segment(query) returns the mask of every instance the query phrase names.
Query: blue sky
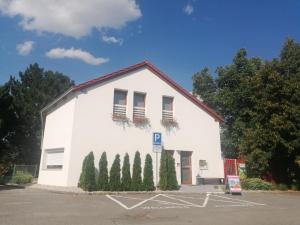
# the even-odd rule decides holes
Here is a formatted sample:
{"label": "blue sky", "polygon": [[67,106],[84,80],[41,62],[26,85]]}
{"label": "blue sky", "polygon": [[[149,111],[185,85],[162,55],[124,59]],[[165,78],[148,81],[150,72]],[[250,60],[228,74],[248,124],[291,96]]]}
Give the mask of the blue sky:
{"label": "blue sky", "polygon": [[154,0],[117,0],[113,1],[103,0],[69,0],[69,4],[57,4],[58,1],[50,0],[46,1],[40,0],[38,4],[33,0],[0,0],[0,85],[9,79],[9,75],[16,75],[30,64],[36,62],[46,69],[58,71],[67,75],[77,83],[83,82],[147,59],[187,89],[192,90],[192,75],[207,65],[213,72],[219,66],[230,64],[234,55],[239,48],[246,48],[249,56],[259,56],[265,59],[271,59],[277,56],[286,37],[293,37],[296,41],[300,41],[300,1],[294,0],[285,1],[273,0],[251,0],[246,1],[236,0],[188,0],[166,0],[162,1]]}

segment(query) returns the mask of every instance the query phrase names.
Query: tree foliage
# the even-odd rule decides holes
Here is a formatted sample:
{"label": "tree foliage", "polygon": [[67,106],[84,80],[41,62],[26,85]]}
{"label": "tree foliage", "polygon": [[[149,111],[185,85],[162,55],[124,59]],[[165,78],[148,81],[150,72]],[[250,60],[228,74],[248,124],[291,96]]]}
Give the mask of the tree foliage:
{"label": "tree foliage", "polygon": [[40,110],[68,89],[75,83],[68,78],[68,77],[60,73],[51,71],[46,71],[37,64],[32,64],[23,72],[19,72],[19,79],[12,77],[2,86],[0,86],[0,144],[0,164],[24,163],[25,164],[38,164],[40,159],[41,120],[40,115]]}
{"label": "tree foliage", "polygon": [[121,179],[120,174],[121,170],[120,163],[120,156],[118,153],[115,157],[115,158],[110,171],[110,180],[109,178],[110,190],[113,191],[120,191],[121,189]]}
{"label": "tree foliage", "polygon": [[153,174],[153,171],[152,158],[150,154],[147,154],[145,160],[144,168],[143,179],[143,190],[147,191],[151,191],[155,190]]}
{"label": "tree foliage", "polygon": [[131,189],[131,179],[130,166],[130,162],[128,153],[126,153],[124,157],[122,169],[122,180],[121,178],[122,184],[122,190],[126,191],[130,191]]}
{"label": "tree foliage", "polygon": [[86,191],[92,191],[96,190],[96,178],[95,173],[94,156],[93,152],[90,152],[84,159],[83,161],[82,170],[79,181],[79,187]]}
{"label": "tree foliage", "polygon": [[142,190],[142,179],[141,175],[142,171],[141,166],[141,159],[139,151],[136,151],[134,159],[133,168],[133,173],[132,177],[131,190],[135,191],[139,191]]}
{"label": "tree foliage", "polygon": [[109,189],[109,183],[108,172],[108,168],[107,163],[108,165],[107,159],[106,152],[103,152],[99,161],[99,172],[98,176],[97,183],[98,190],[104,191],[108,191]]}
{"label": "tree foliage", "polygon": [[[246,157],[248,175],[252,177],[261,177],[267,173],[271,173],[276,182],[285,183],[292,183],[299,182],[300,178],[300,170],[299,166],[296,162],[300,155],[300,45],[293,40],[289,38],[284,44],[279,57],[270,61],[264,61],[259,58],[248,58],[246,50],[244,49],[239,50],[233,60],[233,64],[217,68],[217,77],[214,79],[205,69],[205,73],[198,73],[194,75],[193,92],[201,97],[203,101],[215,108],[225,118],[225,123],[222,127],[222,151],[226,157],[235,157],[242,155]],[[214,81],[216,84],[216,90],[211,92],[211,85]]]}

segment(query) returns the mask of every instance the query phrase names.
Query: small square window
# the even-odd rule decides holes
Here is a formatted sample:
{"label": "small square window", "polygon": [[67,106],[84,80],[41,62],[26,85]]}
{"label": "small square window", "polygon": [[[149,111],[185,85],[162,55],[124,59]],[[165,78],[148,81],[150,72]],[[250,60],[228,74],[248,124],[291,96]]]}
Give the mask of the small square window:
{"label": "small square window", "polygon": [[47,149],[49,150],[45,150],[44,163],[44,169],[61,169],[63,168],[64,150],[65,149]]}
{"label": "small square window", "polygon": [[200,170],[207,170],[208,168],[207,161],[205,160],[199,160],[199,166]]}

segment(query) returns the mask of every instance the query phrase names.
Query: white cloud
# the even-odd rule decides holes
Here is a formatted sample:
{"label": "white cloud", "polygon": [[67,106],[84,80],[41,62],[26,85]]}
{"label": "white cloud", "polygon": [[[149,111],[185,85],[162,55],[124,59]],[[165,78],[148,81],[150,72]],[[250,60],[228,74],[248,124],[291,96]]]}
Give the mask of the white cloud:
{"label": "white cloud", "polygon": [[18,44],[17,43],[16,49],[19,55],[25,56],[29,54],[31,54],[29,53],[33,50],[34,44],[34,42],[32,41],[25,41],[25,42]]}
{"label": "white cloud", "polygon": [[107,58],[102,58],[100,57],[98,58],[94,56],[88,52],[84,51],[80,49],[71,48],[69,49],[59,48],[55,48],[50,50],[46,53],[46,56],[50,58],[54,58],[58,59],[65,58],[78,59],[83,61],[86,63],[93,65],[100,65],[109,61],[109,59]]}
{"label": "white cloud", "polygon": [[183,9],[183,10],[187,15],[191,15],[194,11],[194,7],[190,4],[187,4]]}
{"label": "white cloud", "polygon": [[128,22],[138,19],[142,14],[135,0],[66,0],[0,0],[0,10],[3,14],[11,17],[20,16],[21,20],[20,24],[23,29],[32,31],[57,33],[78,38],[89,34],[93,28],[101,29],[102,28],[119,28],[123,26]]}
{"label": "white cloud", "polygon": [[123,39],[114,37],[115,36],[111,36],[103,35],[102,37],[102,41],[106,43],[113,44],[117,44],[122,45],[123,43]]}

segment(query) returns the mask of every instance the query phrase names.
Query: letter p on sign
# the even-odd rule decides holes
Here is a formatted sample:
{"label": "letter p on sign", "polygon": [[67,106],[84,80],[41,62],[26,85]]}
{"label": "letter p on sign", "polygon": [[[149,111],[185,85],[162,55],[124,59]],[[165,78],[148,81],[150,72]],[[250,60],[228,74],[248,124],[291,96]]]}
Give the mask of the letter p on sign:
{"label": "letter p on sign", "polygon": [[161,145],[162,137],[161,133],[153,133],[153,145]]}

